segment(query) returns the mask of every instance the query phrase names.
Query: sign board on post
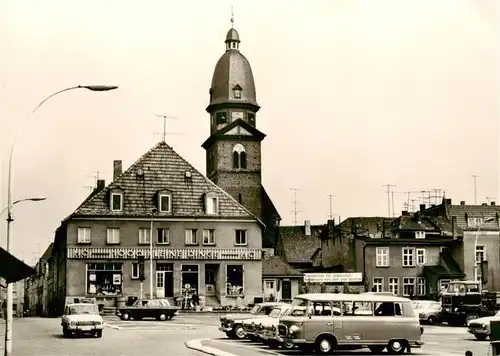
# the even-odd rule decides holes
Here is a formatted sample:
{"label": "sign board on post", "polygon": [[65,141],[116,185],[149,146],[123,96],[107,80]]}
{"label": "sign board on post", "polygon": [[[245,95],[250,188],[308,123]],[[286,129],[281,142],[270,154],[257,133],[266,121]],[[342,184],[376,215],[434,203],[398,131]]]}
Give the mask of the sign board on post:
{"label": "sign board on post", "polygon": [[304,282],[309,283],[343,283],[362,282],[362,273],[304,273]]}

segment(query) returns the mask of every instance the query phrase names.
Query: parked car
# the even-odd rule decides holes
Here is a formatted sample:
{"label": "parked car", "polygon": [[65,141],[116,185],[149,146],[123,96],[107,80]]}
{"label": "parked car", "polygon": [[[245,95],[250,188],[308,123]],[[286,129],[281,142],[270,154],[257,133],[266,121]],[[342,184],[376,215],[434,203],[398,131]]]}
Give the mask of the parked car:
{"label": "parked car", "polygon": [[485,340],[491,336],[490,321],[495,320],[500,320],[500,310],[494,316],[484,317],[476,319],[469,321],[467,326],[468,332],[475,336],[477,340]]}
{"label": "parked car", "polygon": [[255,304],[249,313],[241,313],[229,314],[225,315],[220,318],[221,326],[220,324],[219,330],[225,332],[228,337],[234,339],[241,339],[245,338],[245,333],[242,325],[243,321],[248,319],[257,318],[265,315],[269,315],[276,305],[283,304],[276,302],[267,302]]}
{"label": "parked car", "polygon": [[245,337],[246,337],[253,341],[260,341],[260,337],[258,334],[259,328],[261,329],[265,326],[274,324],[273,323],[274,320],[277,325],[277,320],[279,316],[285,312],[289,308],[290,304],[284,303],[280,304],[277,304],[272,310],[269,315],[263,315],[256,318],[247,319],[242,321],[243,328],[245,332]]}
{"label": "parked car", "polygon": [[123,307],[118,309],[117,314],[122,320],[128,320],[132,319],[136,320],[140,320],[144,318],[154,318],[161,321],[169,320],[173,318],[174,316],[179,314],[179,307],[171,305],[167,299],[138,299],[130,306]]}
{"label": "parked car", "polygon": [[420,322],[423,323],[433,324],[441,322],[440,317],[441,307],[441,303],[439,302],[427,300],[422,300],[420,301],[416,301],[414,305],[414,310],[416,315],[418,315]]}
{"label": "parked car", "polygon": [[90,334],[101,338],[104,326],[104,322],[99,313],[98,307],[96,304],[84,303],[67,304],[61,319],[62,332],[64,337],[69,337],[75,334]]}
{"label": "parked car", "polygon": [[293,349],[295,345],[289,342],[283,342],[283,340],[278,334],[278,327],[280,318],[287,314],[290,308],[290,304],[287,304],[281,307],[277,307],[270,313],[268,317],[264,318],[259,318],[255,320],[258,325],[256,325],[256,331],[255,333],[258,339],[264,344],[273,349],[277,349],[281,346],[285,349]]}

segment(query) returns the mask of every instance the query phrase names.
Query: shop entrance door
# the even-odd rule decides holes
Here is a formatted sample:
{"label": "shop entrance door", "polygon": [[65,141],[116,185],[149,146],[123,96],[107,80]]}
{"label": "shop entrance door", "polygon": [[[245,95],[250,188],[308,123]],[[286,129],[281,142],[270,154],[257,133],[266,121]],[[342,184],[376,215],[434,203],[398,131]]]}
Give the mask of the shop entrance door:
{"label": "shop entrance door", "polygon": [[173,297],[173,264],[167,263],[158,263],[156,266],[156,270],[157,290],[156,294],[158,298],[169,298]]}
{"label": "shop entrance door", "polygon": [[217,264],[206,264],[205,267],[205,296],[215,296],[217,291],[216,292],[217,280],[217,276],[219,269],[219,265]]}
{"label": "shop entrance door", "polygon": [[291,281],[287,280],[283,280],[282,283],[282,299],[289,300],[293,299],[292,298],[291,287]]}
{"label": "shop entrance door", "polygon": [[189,285],[190,290],[189,293],[194,293],[199,294],[199,266],[197,265],[182,265],[182,279],[181,277],[183,291],[185,292],[186,285]]}

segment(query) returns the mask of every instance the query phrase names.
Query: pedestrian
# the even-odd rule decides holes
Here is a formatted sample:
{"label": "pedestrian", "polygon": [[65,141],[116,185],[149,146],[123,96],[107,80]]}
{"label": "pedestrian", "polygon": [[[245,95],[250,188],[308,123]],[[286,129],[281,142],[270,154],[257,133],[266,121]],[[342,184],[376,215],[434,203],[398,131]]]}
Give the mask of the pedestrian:
{"label": "pedestrian", "polygon": [[200,303],[200,299],[198,295],[195,290],[191,297],[191,301],[194,308],[196,308]]}

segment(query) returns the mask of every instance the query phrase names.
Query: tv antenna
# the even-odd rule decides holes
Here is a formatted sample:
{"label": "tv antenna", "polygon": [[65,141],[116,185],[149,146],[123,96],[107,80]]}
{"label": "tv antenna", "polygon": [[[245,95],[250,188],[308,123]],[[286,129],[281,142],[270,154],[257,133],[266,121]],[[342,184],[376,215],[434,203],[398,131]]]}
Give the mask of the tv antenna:
{"label": "tv antenna", "polygon": [[474,183],[474,205],[477,205],[477,178],[481,176],[476,175],[472,175]]}
{"label": "tv antenna", "polygon": [[163,119],[163,131],[162,133],[158,132],[153,133],[159,135],[161,134],[162,136],[163,142],[166,142],[166,135],[184,135],[181,133],[175,133],[171,132],[167,133],[167,120],[180,120],[180,118],[172,116],[163,115],[157,114],[155,114],[155,116]]}
{"label": "tv antenna", "polygon": [[297,191],[301,190],[303,189],[295,188],[290,188],[294,193],[294,197],[293,204],[294,208],[292,212],[294,219],[294,226],[298,225],[297,224],[297,216],[299,212],[303,212],[298,210],[297,209],[297,205],[300,204],[297,200]]}
{"label": "tv antenna", "polygon": [[391,191],[392,193],[391,187],[398,187],[395,185],[391,184],[387,184],[382,186],[387,187],[387,192],[386,190],[387,195],[388,211],[388,217],[391,217]]}
{"label": "tv antenna", "polygon": [[98,171],[94,171],[95,175],[86,175],[86,177],[94,178],[94,182],[96,188],[97,186],[97,181],[99,180],[100,172]]}
{"label": "tv antenna", "polygon": [[337,197],[337,195],[328,194],[330,195],[328,195],[329,199],[329,220],[332,220],[333,219],[332,206],[332,199],[333,197]]}

